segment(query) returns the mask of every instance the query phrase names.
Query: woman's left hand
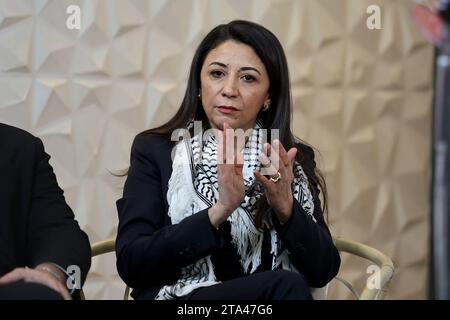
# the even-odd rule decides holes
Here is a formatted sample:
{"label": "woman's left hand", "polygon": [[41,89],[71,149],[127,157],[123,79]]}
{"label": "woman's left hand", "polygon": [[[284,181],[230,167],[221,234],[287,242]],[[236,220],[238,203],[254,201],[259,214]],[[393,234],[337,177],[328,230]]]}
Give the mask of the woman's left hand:
{"label": "woman's left hand", "polygon": [[278,139],[276,139],[271,146],[269,143],[264,144],[263,152],[258,156],[262,166],[261,170],[266,170],[268,177],[267,179],[261,172],[256,171],[254,172],[255,178],[264,188],[266,197],[269,204],[276,214],[280,222],[284,223],[289,220],[292,214],[293,203],[292,184],[294,179],[293,166],[297,150],[296,148],[292,148],[287,152]]}

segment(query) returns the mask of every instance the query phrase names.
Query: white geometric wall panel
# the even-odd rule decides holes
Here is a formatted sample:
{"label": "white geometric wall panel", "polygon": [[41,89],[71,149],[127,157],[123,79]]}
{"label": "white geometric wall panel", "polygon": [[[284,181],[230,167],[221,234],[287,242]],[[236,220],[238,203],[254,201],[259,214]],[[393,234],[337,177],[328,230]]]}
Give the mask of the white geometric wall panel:
{"label": "white geometric wall panel", "polygon": [[[68,202],[92,242],[114,237],[118,220],[115,202],[121,195],[124,180],[109,173],[128,167],[131,141],[138,132],[162,123],[174,113],[181,101],[192,56],[200,40],[215,25],[235,19],[248,19],[263,24],[277,35],[284,46],[289,60],[293,92],[295,133],[320,150],[319,165],[326,174],[330,197],[330,223],[333,234],[369,244],[391,256],[398,267],[387,298],[425,298],[427,288],[429,223],[430,153],[433,49],[422,40],[409,16],[413,0],[149,0],[0,0],[0,121],[23,128],[42,138]],[[117,275],[114,254],[94,259],[85,289],[87,298],[120,299],[124,286]],[[340,275],[362,288],[368,276],[365,263],[344,254]],[[367,7],[372,4],[381,6],[382,30],[370,30],[366,27]],[[81,8],[81,30],[68,30],[66,8],[73,3]],[[343,288],[334,282],[329,297],[342,299],[351,297]]]}

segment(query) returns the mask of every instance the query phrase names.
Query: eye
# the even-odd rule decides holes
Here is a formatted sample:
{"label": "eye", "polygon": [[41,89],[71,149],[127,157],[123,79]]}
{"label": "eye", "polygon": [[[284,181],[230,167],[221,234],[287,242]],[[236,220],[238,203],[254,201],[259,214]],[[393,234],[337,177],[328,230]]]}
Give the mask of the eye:
{"label": "eye", "polygon": [[214,70],[210,72],[210,75],[214,78],[220,78],[225,74],[222,71],[218,70]]}
{"label": "eye", "polygon": [[254,76],[250,75],[245,75],[241,78],[246,82],[252,82],[256,80]]}

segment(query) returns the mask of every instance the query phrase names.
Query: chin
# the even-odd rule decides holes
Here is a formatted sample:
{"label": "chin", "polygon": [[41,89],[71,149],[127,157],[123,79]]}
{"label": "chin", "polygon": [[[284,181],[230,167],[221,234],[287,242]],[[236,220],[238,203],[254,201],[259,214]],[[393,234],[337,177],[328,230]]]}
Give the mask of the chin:
{"label": "chin", "polygon": [[240,124],[236,123],[236,119],[231,118],[224,116],[226,117],[221,117],[214,119],[214,125],[221,130],[223,130],[223,123],[226,122],[233,128],[238,128]]}

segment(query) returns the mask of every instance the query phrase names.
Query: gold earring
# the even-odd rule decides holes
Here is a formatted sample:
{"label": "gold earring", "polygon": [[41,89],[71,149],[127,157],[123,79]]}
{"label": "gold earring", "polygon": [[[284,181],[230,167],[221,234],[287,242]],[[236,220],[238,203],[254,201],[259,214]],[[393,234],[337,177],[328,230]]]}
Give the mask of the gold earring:
{"label": "gold earring", "polygon": [[268,100],[266,100],[264,104],[262,109],[263,111],[267,111],[270,107],[271,102],[269,98]]}

